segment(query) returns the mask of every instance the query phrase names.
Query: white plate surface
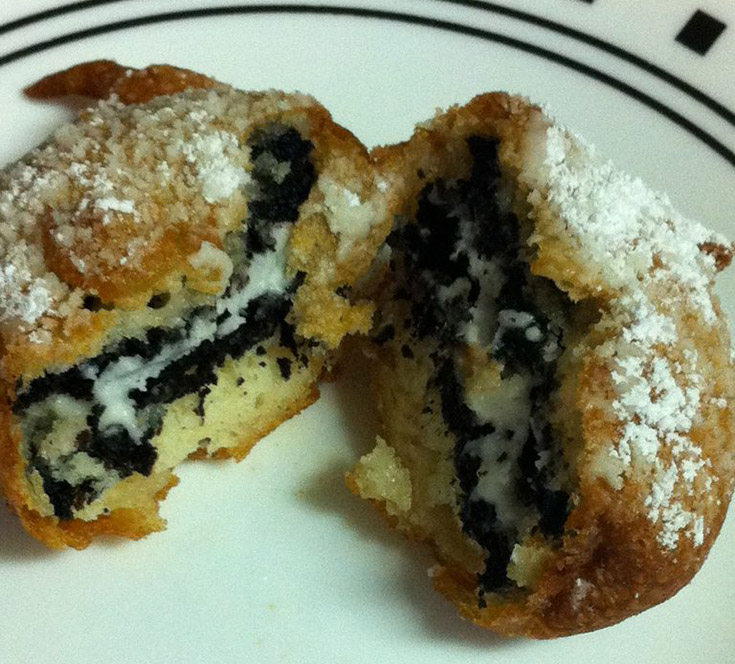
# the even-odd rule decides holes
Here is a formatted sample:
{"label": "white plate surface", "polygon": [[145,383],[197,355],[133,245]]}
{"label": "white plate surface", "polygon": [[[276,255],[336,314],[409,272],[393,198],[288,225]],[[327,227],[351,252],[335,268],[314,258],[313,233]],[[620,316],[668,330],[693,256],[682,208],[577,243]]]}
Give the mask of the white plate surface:
{"label": "white plate surface", "polygon": [[[653,664],[735,662],[735,519],[732,514],[702,571],[688,587],[661,606],[601,632],[549,642],[500,639],[460,620],[451,606],[433,591],[425,570],[431,562],[420,549],[388,531],[369,506],[353,498],[344,487],[341,476],[370,445],[376,428],[356,371],[325,387],[322,400],[260,443],[243,463],[188,463],[180,471],[182,482],[162,506],[170,529],[140,542],[101,543],[81,552],[51,553],[27,536],[7,510],[0,510],[0,663],[184,662],[403,663],[583,663],[638,661]],[[24,100],[21,89],[41,76],[86,59],[111,58],[136,67],[160,61],[200,70],[242,88],[300,89],[314,94],[368,146],[407,138],[415,124],[435,110],[487,90],[506,89],[549,104],[558,117],[598,145],[599,150],[670,195],[685,212],[735,239],[735,4],[710,1],[545,0],[492,3],[431,0],[301,2],[289,9],[272,2],[230,2],[227,12],[204,0],[129,0],[76,3],[75,11],[54,11],[25,22],[24,17],[61,7],[57,0],[2,0],[0,7],[0,164],[11,161],[42,140],[69,111]],[[729,25],[703,57],[674,39],[696,8]],[[735,312],[735,269],[721,280],[720,291],[729,313]]]}

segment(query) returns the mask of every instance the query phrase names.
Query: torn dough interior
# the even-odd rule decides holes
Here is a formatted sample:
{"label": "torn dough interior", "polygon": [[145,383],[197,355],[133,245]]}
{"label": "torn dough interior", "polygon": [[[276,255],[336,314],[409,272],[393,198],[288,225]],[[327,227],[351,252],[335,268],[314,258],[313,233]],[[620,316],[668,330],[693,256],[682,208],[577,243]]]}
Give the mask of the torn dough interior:
{"label": "torn dough interior", "polygon": [[[451,436],[437,436],[431,444],[443,447],[437,455],[415,449],[406,458],[427,455],[436,465],[416,463],[421,472],[410,473],[414,498],[429,504],[447,504],[455,511],[464,534],[483,549],[485,562],[479,577],[481,595],[514,585],[510,564],[517,546],[530,536],[551,540],[561,535],[570,507],[570,476],[551,429],[549,414],[556,385],[556,369],[570,322],[572,303],[548,280],[531,275],[521,241],[518,221],[510,210],[509,196],[503,191],[497,159],[498,140],[475,135],[467,141],[474,160],[471,174],[466,178],[437,179],[426,184],[419,195],[416,219],[398,224],[388,241],[393,253],[392,268],[397,283],[392,311],[383,323],[400,359],[397,371],[406,373],[402,381],[426,390],[422,417],[438,418]],[[355,478],[369,494],[368,466],[386,456],[378,451],[364,460]],[[394,457],[393,476],[406,478],[400,460]],[[418,380],[417,364],[431,367],[424,383]],[[393,492],[393,506],[408,503]]]}

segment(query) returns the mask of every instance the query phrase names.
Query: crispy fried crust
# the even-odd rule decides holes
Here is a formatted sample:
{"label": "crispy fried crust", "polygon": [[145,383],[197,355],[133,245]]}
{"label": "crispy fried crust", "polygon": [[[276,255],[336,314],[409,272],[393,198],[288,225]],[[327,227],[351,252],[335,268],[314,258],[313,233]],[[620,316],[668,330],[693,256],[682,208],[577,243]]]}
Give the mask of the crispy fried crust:
{"label": "crispy fried crust", "polygon": [[[561,200],[554,177],[563,177],[542,162],[545,141],[563,140],[565,155],[556,157],[561,167],[588,159],[583,143],[552,124],[537,107],[501,93],[482,95],[463,107],[455,107],[417,128],[412,140],[373,151],[380,172],[389,174],[403,201],[400,213],[410,218],[415,215],[419,191],[435,178],[467,178],[471,163],[465,141],[472,134],[499,138],[502,173],[512,190],[513,204],[532,254],[531,272],[552,280],[579,307],[600,313],[574,332],[574,342],[560,363],[555,431],[564,441],[564,452],[575,479],[572,510],[558,545],[547,549],[541,573],[532,589],[486,596],[487,606],[478,601],[476,559],[448,550],[447,526],[416,493],[427,467],[414,460],[429,455],[420,449],[432,430],[442,431],[442,419],[418,415],[409,404],[422,403],[428,384],[416,378],[415,363],[400,356],[398,341],[377,351],[379,361],[376,377],[385,440],[395,448],[414,479],[412,508],[402,513],[383,504],[380,509],[410,537],[429,540],[440,562],[433,575],[436,587],[455,603],[464,617],[502,634],[548,638],[589,631],[610,625],[667,599],[688,583],[703,563],[720,530],[733,489],[735,473],[734,416],[731,404],[735,389],[726,323],[711,287],[715,272],[731,263],[732,247],[719,238],[712,239],[666,208],[673,229],[670,244],[682,243],[682,254],[694,247],[690,264],[654,250],[649,271],[626,282],[595,261],[595,236],[573,226],[578,202]],[[672,429],[668,421],[650,425],[657,437],[656,459],[648,458],[624,437],[651,416],[642,406],[626,420],[619,402],[623,398],[618,361],[627,351],[641,358],[644,378],[656,367],[671,367],[678,386],[650,388],[653,402],[665,399],[665,389],[690,395],[697,409],[689,428]],[[642,320],[651,330],[664,318],[676,329],[676,340],[644,344],[628,297],[654,307]],[[378,503],[374,487],[367,493],[356,480],[370,471],[371,458],[366,457],[347,484],[353,491]],[[693,375],[680,369],[695,356]],[[458,518],[449,528],[463,534]],[[574,173],[583,188],[585,174]],[[670,485],[660,478],[669,471]],[[639,183],[619,180],[629,188]],[[636,375],[622,381],[636,382]]]}
{"label": "crispy fried crust", "polygon": [[207,89],[223,85],[209,77],[189,70],[165,65],[154,65],[141,69],[126,68],[113,61],[99,60],[76,65],[64,71],[51,74],[25,89],[25,94],[34,99],[52,99],[65,96],[76,95],[101,100],[109,99],[114,94],[123,104],[144,103],[158,96],[175,94],[190,89]]}
{"label": "crispy fried crust", "polygon": [[[39,243],[43,249],[45,265],[55,280],[61,281],[59,298],[72,306],[64,306],[52,316],[36,321],[41,327],[74,340],[72,344],[27,343],[33,328],[26,325],[6,326],[2,330],[7,350],[4,362],[8,374],[33,374],[48,366],[70,364],[77,356],[94,354],[119,319],[115,312],[103,310],[91,313],[83,309],[76,293],[93,292],[107,305],[137,308],[154,293],[185,277],[196,283],[198,278],[187,259],[206,241],[221,247],[222,216],[238,218],[238,201],[229,209],[204,204],[199,197],[188,201],[197,224],[169,223],[170,207],[177,203],[166,189],[148,193],[139,218],[117,219],[113,225],[94,210],[74,222],[85,230],[74,244],[58,244],[53,235],[55,228],[50,218],[41,219]],[[306,273],[310,288],[301,289],[296,306],[305,336],[316,336],[335,346],[346,327],[367,326],[371,309],[366,305],[355,306],[333,294],[337,285],[353,283],[365,270],[385,233],[385,225],[373,227],[366,241],[357,244],[342,261],[336,259],[338,240],[324,221],[323,215],[313,213],[296,225],[291,243],[290,269]],[[287,121],[292,118],[316,143],[313,158],[318,172],[328,164],[351,183],[362,197],[370,197],[373,184],[365,149],[349,132],[334,123],[326,110],[309,97],[276,93],[247,93],[254,122]],[[132,103],[174,90],[216,87],[223,95],[232,91],[209,78],[164,65],[134,71],[107,61],[86,63],[46,78],[30,89],[36,97],[87,91],[100,98],[126,90],[124,98]],[[147,242],[137,248],[136,261],[128,261],[127,246],[139,237]],[[100,245],[107,249],[104,263],[99,255]],[[79,260],[87,264],[87,270],[79,271]],[[315,193],[314,206],[322,205]],[[328,315],[312,313],[327,309]],[[206,292],[206,282],[198,286]]]}
{"label": "crispy fried crust", "polygon": [[[42,217],[35,240],[42,248],[43,260],[61,305],[52,314],[36,320],[32,327],[10,318],[0,331],[5,345],[4,368],[8,377],[36,375],[48,366],[69,365],[79,357],[96,354],[119,322],[119,311],[100,310],[92,313],[81,306],[83,293],[96,293],[108,307],[128,309],[141,307],[155,291],[165,290],[185,277],[206,293],[208,284],[192,268],[189,259],[205,241],[221,248],[224,219],[239,219],[245,208],[241,200],[213,206],[195,196],[181,202],[189,206],[196,223],[185,224],[169,222],[171,206],[180,204],[167,188],[148,192],[139,217],[118,218],[112,225],[95,209],[75,220],[76,227],[84,230],[72,244],[56,242],[51,215]],[[317,191],[306,204],[309,212],[294,228],[289,263],[292,272],[306,272],[307,287],[300,289],[295,305],[303,336],[314,336],[334,347],[347,329],[367,329],[372,311],[368,303],[353,304],[333,293],[340,284],[352,284],[367,268],[386,231],[387,223],[373,225],[364,241],[355,244],[349,253],[337,259],[339,241],[319,212],[324,198]],[[239,93],[250,107],[254,122],[293,121],[315,142],[313,158],[317,171],[334,170],[334,177],[343,177],[365,200],[374,194],[374,183],[364,147],[348,131],[333,122],[328,112],[310,97],[280,93]],[[164,65],[134,71],[107,61],[86,63],[44,79],[30,90],[37,97],[88,91],[100,98],[126,90],[124,98],[132,103],[174,90],[215,87],[218,93],[229,94],[231,89],[203,76]],[[30,335],[39,327],[55,336],[54,344],[29,342]],[[137,242],[136,261],[128,260],[127,251],[131,242]],[[88,112],[81,113],[81,122],[89,119]],[[82,273],[79,268],[80,260],[88,266]],[[106,248],[104,262],[100,255],[100,247]]]}

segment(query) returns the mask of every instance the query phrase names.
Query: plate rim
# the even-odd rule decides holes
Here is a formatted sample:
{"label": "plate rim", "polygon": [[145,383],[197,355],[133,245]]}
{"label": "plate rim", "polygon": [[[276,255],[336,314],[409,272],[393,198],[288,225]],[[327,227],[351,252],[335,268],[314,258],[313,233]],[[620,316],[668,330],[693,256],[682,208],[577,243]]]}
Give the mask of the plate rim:
{"label": "plate rim", "polygon": [[[519,38],[457,22],[417,14],[357,6],[284,4],[260,4],[207,6],[193,9],[161,12],[119,20],[65,33],[15,50],[0,57],[0,68],[17,61],[58,47],[90,38],[138,27],[176,21],[194,20],[221,16],[278,14],[299,15],[326,15],[334,17],[362,18],[430,28],[481,39],[519,50],[570,69],[608,86],[651,109],[683,129],[703,143],[735,168],[735,152],[698,124],[659,100],[628,83],[584,62]],[[88,0],[49,11],[56,16],[81,9],[122,2],[126,0]],[[439,0],[443,2],[465,3],[471,0]],[[0,35],[8,24],[0,25]],[[735,114],[731,122],[735,125]]]}
{"label": "plate rim", "polygon": [[[735,112],[703,91],[674,74],[625,48],[616,45],[611,42],[578,29],[567,26],[562,23],[525,11],[484,0],[433,0],[435,2],[492,13],[522,21],[545,29],[575,40],[598,49],[625,61],[673,86],[693,99],[699,102],[733,126],[735,126]],[[0,35],[50,19],[86,10],[124,2],[129,0],[82,0],[51,9],[38,11],[14,20],[0,24]],[[299,6],[290,2],[289,6]],[[280,6],[274,3],[270,6]]]}

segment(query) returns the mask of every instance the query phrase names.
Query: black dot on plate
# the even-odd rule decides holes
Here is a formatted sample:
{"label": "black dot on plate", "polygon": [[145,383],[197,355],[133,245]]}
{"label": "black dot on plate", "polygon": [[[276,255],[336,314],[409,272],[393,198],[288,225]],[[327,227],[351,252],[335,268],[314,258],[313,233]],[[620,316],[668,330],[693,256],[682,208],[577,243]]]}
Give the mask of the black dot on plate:
{"label": "black dot on plate", "polygon": [[700,55],[705,55],[726,28],[726,24],[703,11],[697,10],[692,16],[676,37],[677,41]]}

